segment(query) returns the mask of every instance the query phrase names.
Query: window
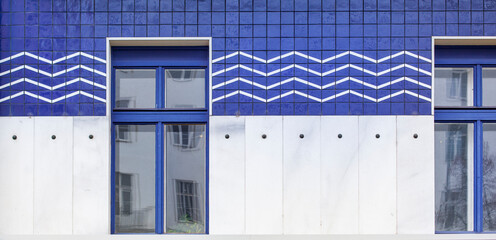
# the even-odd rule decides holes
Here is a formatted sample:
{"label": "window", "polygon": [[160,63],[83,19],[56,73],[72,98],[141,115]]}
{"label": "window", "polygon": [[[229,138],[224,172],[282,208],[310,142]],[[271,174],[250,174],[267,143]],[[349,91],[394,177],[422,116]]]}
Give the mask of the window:
{"label": "window", "polygon": [[121,47],[113,47],[112,52],[112,134],[113,138],[112,159],[112,187],[112,233],[208,233],[207,198],[207,155],[208,93],[206,88],[208,76],[208,48],[196,47],[163,47],[157,48],[143,47],[139,48]]}
{"label": "window", "polygon": [[496,67],[495,47],[471,47],[451,46],[449,47],[436,47],[434,88],[435,120],[435,165],[436,177],[435,181],[436,229],[437,233],[466,232],[484,233],[496,231]]}
{"label": "window", "polygon": [[176,197],[177,220],[179,222],[184,222],[188,223],[193,222],[197,222],[201,220],[201,213],[199,207],[199,201],[197,193],[197,183],[190,181],[176,180],[176,193],[177,199]]}

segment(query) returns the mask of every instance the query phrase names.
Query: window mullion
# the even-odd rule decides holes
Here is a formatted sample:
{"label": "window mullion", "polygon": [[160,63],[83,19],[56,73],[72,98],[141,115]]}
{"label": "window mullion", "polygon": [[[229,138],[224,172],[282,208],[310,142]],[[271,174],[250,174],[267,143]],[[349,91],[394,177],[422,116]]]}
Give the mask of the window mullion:
{"label": "window mullion", "polygon": [[156,87],[157,85],[156,94],[156,107],[159,108],[165,108],[165,100],[164,102],[165,96],[165,91],[164,72],[163,67],[159,67],[157,68],[156,81]]}
{"label": "window mullion", "polygon": [[162,122],[158,122],[156,126],[156,178],[155,189],[156,193],[155,198],[156,205],[155,224],[155,233],[159,234],[165,233],[163,228],[164,224],[164,215],[165,217],[164,210],[164,166],[163,160],[164,150],[164,146],[163,142],[164,138],[164,126]]}
{"label": "window mullion", "polygon": [[482,232],[483,230],[483,183],[482,179],[483,171],[482,167],[483,163],[483,129],[482,121],[479,120],[475,122],[475,134],[474,139],[475,143],[474,156],[474,202],[474,232]]}
{"label": "window mullion", "polygon": [[481,65],[476,65],[475,68],[474,75],[475,73],[474,80],[474,101],[474,106],[479,107],[483,105],[482,100],[482,87],[483,89],[482,82],[482,69]]}

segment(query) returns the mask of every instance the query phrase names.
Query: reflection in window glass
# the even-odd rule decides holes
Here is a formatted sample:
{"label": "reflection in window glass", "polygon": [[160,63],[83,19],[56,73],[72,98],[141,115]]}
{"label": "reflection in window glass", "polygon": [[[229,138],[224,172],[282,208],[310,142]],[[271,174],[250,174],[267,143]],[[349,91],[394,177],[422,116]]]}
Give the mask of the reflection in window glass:
{"label": "reflection in window glass", "polygon": [[205,69],[165,69],[166,93],[166,108],[205,108]]}
{"label": "reflection in window glass", "polygon": [[165,228],[167,233],[205,233],[205,177],[206,168],[205,125],[166,125],[166,134],[165,138],[166,152],[165,156],[166,160],[166,178],[167,180],[165,188],[166,196],[166,224]]}
{"label": "reflection in window glass", "polygon": [[435,200],[436,210],[435,214],[437,231],[469,231],[473,230],[473,124],[469,123],[436,123],[435,126],[435,187],[436,191]]}
{"label": "reflection in window glass", "polygon": [[155,69],[116,69],[115,84],[116,84],[115,91],[115,108],[156,108],[155,97],[155,86],[156,82],[155,73]]}
{"label": "reflection in window glass", "polygon": [[483,128],[483,220],[483,231],[496,231],[496,123],[484,123]]}
{"label": "reflection in window glass", "polygon": [[483,106],[496,106],[496,68],[483,68],[482,71],[482,88]]}
{"label": "reflection in window glass", "polygon": [[435,105],[438,106],[473,106],[473,68],[436,68],[435,71],[434,89]]}
{"label": "reflection in window glass", "polygon": [[[116,125],[115,158],[115,233],[138,233],[155,232],[155,125]],[[125,141],[119,140],[123,136],[127,136]]]}

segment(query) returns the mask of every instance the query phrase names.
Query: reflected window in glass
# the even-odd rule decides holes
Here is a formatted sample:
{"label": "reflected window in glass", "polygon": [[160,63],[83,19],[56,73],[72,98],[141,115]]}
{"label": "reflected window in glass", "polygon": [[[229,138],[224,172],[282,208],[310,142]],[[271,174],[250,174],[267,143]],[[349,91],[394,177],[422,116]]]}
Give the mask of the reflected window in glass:
{"label": "reflected window in glass", "polygon": [[434,87],[436,91],[435,95],[435,102],[437,107],[446,106],[473,106],[473,68],[436,68],[435,73],[436,78]]}
{"label": "reflected window in glass", "polygon": [[435,146],[436,160],[435,164],[436,174],[436,230],[443,231],[469,231],[473,230],[473,202],[471,201],[473,193],[473,125],[465,123],[436,123],[435,128]]}
{"label": "reflected window in glass", "polygon": [[496,68],[482,68],[482,93],[483,101],[482,99],[483,106],[489,106],[496,107]]}
{"label": "reflected window in glass", "polygon": [[198,233],[205,233],[205,207],[206,165],[206,130],[205,125],[192,124],[184,125],[166,125],[165,147],[166,175],[167,180],[166,187],[166,200],[167,206],[166,210],[171,213],[176,213],[167,215],[166,228],[167,232]]}
{"label": "reflected window in glass", "polygon": [[155,102],[156,74],[156,69],[116,69],[115,72],[115,108],[155,108],[156,106]]}
{"label": "reflected window in glass", "polygon": [[166,95],[166,108],[177,108],[181,109],[200,108],[205,108],[205,69],[165,69]]}
{"label": "reflected window in glass", "polygon": [[124,126],[135,141],[115,141],[115,180],[116,184],[115,188],[116,224],[115,230],[117,233],[150,232],[155,232],[155,130],[155,125],[117,125],[118,129]]}

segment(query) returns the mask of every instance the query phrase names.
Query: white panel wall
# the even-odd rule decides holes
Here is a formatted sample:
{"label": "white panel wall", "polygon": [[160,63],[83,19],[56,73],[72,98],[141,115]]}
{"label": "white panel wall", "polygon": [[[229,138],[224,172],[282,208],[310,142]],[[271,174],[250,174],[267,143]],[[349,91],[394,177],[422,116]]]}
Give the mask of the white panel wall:
{"label": "white panel wall", "polygon": [[[434,213],[433,120],[431,116],[359,116],[312,116],[230,117],[218,116],[210,119],[209,198],[210,234],[289,234],[394,233],[405,234],[414,233],[431,234],[434,230]],[[40,117],[36,118],[0,118],[0,228],[0,234],[106,234],[109,230],[110,187],[109,182],[109,131],[107,118],[91,117]],[[419,138],[412,138],[416,132]],[[17,140],[11,138],[15,133]]]}
{"label": "white panel wall", "polygon": [[[74,164],[73,168],[74,174],[73,232],[73,234],[104,234],[109,233],[110,226],[109,221],[109,215],[110,209],[109,200],[110,173],[108,157],[109,156],[108,147],[110,143],[109,138],[109,125],[108,118],[104,117],[86,117],[82,118],[74,118]],[[91,140],[89,135],[93,135]]]}
{"label": "white panel wall", "polygon": [[[34,118],[20,117],[12,118],[0,118],[0,235],[5,234],[33,234],[33,157],[34,151],[33,147],[34,125]],[[18,136],[16,140],[12,138],[14,135]]]}
{"label": "white panel wall", "polygon": [[[283,171],[282,166],[283,161],[282,154],[283,145],[282,134],[282,127],[283,125],[282,116],[262,116],[258,117],[250,117],[246,119],[246,234],[282,234],[283,216],[282,175]],[[265,134],[266,138],[261,137]]]}
{"label": "white panel wall", "polygon": [[[323,234],[358,234],[359,211],[358,193],[359,189],[358,180],[358,116],[327,116],[321,118],[321,213],[322,223],[321,225]],[[337,137],[341,133],[341,138]]]}
{"label": "white panel wall", "polygon": [[[209,216],[210,234],[241,234],[245,233],[245,117],[210,117],[210,130],[210,151],[209,174],[210,178],[209,187],[209,205],[210,212]],[[228,133],[229,139],[225,138]]]}
{"label": "white panel wall", "polygon": [[[432,116],[397,116],[397,210],[398,234],[433,234],[435,230],[434,176],[434,120]],[[414,134],[417,134],[417,138],[414,138]]]}
{"label": "white panel wall", "polygon": [[[57,117],[41,118],[35,118],[35,127],[34,150],[35,154],[34,165],[34,234],[71,234],[72,232],[73,177],[73,118],[65,117]],[[50,137],[55,134],[56,140]]]}
{"label": "white panel wall", "polygon": [[[396,234],[396,116],[367,116],[365,117],[359,117],[359,217],[359,232],[363,234]],[[376,133],[381,136],[376,138]]]}
{"label": "white panel wall", "polygon": [[[284,234],[317,234],[321,232],[320,221],[320,117],[310,116],[302,116],[300,117],[284,117],[283,129],[284,147],[283,153],[284,197]],[[304,134],[304,138],[300,138],[300,134]]]}

